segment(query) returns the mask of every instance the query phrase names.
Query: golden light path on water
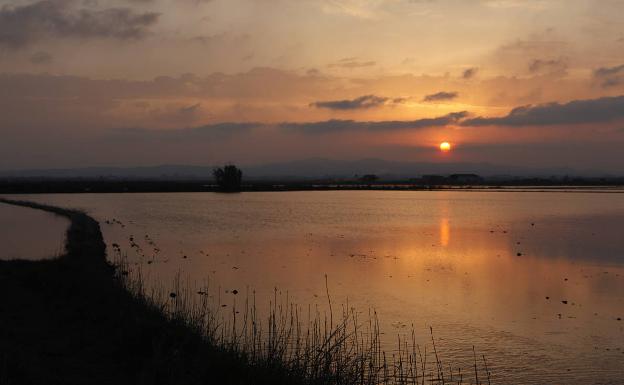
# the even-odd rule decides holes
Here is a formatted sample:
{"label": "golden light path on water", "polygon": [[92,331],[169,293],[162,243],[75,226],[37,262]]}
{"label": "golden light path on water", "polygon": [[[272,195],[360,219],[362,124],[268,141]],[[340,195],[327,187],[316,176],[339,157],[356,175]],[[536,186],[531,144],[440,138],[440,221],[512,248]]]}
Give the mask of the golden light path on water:
{"label": "golden light path on water", "polygon": [[[101,221],[107,244],[118,243],[131,260],[141,265],[145,278],[168,285],[178,274],[195,283],[209,277],[214,287],[221,286],[225,304],[254,289],[259,306],[267,306],[275,288],[303,307],[312,306],[326,307],[324,274],[327,274],[333,304],[350,304],[363,315],[375,308],[382,326],[384,346],[389,350],[395,349],[397,335],[409,334],[413,325],[419,343],[429,342],[429,326],[433,327],[443,359],[457,365],[470,365],[473,346],[489,358],[497,383],[590,384],[618,383],[624,376],[624,323],[616,319],[624,317],[624,250],[620,232],[624,217],[624,194],[505,192],[318,192],[218,194],[108,194],[36,196],[31,199],[85,209]],[[143,249],[141,257],[131,246],[130,237]]]}

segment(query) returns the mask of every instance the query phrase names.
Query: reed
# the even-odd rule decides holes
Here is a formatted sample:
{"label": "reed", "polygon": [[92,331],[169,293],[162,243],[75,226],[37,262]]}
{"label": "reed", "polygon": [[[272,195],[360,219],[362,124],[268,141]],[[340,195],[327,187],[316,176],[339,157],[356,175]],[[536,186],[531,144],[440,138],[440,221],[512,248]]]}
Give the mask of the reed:
{"label": "reed", "polygon": [[397,334],[397,348],[387,351],[382,348],[381,329],[377,312],[370,308],[363,316],[347,303],[340,306],[338,312],[334,309],[326,276],[327,306],[303,306],[293,302],[287,293],[282,293],[275,289],[272,298],[268,300],[268,311],[260,312],[255,291],[247,288],[239,303],[236,295],[232,304],[223,303],[223,289],[212,287],[208,280],[199,285],[191,285],[188,279],[182,279],[178,272],[168,291],[162,283],[147,285],[140,264],[130,266],[125,257],[118,253],[115,264],[119,279],[134,296],[149,306],[157,308],[170,320],[184,324],[202,336],[206,342],[220,350],[235,355],[263,373],[272,373],[293,383],[314,384],[377,385],[471,384],[476,385],[491,384],[491,375],[484,354],[481,362],[477,360],[476,349],[473,348],[474,361],[470,367],[456,367],[442,362],[432,328],[430,328],[431,343],[418,344],[413,324],[409,339]]}

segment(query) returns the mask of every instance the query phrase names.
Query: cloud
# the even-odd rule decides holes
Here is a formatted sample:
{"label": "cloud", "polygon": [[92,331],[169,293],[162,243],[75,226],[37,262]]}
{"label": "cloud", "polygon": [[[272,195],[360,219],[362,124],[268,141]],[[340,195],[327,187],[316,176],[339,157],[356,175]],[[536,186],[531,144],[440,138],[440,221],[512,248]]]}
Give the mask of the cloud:
{"label": "cloud", "polygon": [[605,97],[596,99],[582,100],[576,100],[565,104],[555,103],[551,103],[533,106],[533,105],[518,107],[514,109],[507,115],[503,117],[479,117],[465,120],[460,124],[463,126],[490,126],[494,125],[503,126],[541,126],[571,124],[602,123],[624,118],[624,96],[619,96],[615,97]]}
{"label": "cloud", "polygon": [[602,87],[611,87],[619,85],[624,83],[624,64],[619,66],[611,67],[605,67],[599,68],[594,71],[594,78],[600,82]]}
{"label": "cloud", "polygon": [[470,79],[476,76],[477,72],[478,72],[478,68],[474,67],[473,68],[469,68],[463,71],[462,78],[465,79]]}
{"label": "cloud", "polygon": [[201,103],[196,103],[196,104],[180,108],[179,111],[180,114],[187,115],[195,115],[199,110],[201,106]]}
{"label": "cloud", "polygon": [[53,61],[53,57],[47,52],[41,51],[39,51],[32,54],[29,59],[31,63],[39,65],[43,65],[51,63]]}
{"label": "cloud", "polygon": [[565,74],[568,66],[566,61],[563,57],[558,59],[548,59],[550,60],[536,59],[531,61],[528,67],[530,73],[535,74]]}
{"label": "cloud", "polygon": [[423,99],[424,102],[436,102],[452,100],[458,97],[460,95],[456,92],[446,92],[442,91],[437,93],[426,95]]}
{"label": "cloud", "polygon": [[469,115],[465,110],[434,118],[427,118],[409,121],[365,121],[343,120],[330,120],[317,122],[303,123],[282,123],[278,126],[283,129],[302,132],[308,134],[324,134],[348,131],[385,131],[428,128],[433,127],[441,127],[457,123],[462,119]]}
{"label": "cloud", "polygon": [[85,39],[90,38],[135,39],[143,37],[147,32],[147,28],[157,22],[159,14],[154,12],[136,13],[129,8],[90,9],[86,8],[76,9],[72,7],[73,2],[68,0],[45,0],[21,6],[3,6],[0,10],[0,47],[15,49],[23,48],[50,37],[61,38],[74,38]]}
{"label": "cloud", "polygon": [[377,62],[373,61],[358,61],[357,58],[349,57],[351,58],[346,58],[342,59],[335,63],[332,63],[328,65],[330,68],[337,67],[341,68],[352,69],[368,67],[375,66]]}
{"label": "cloud", "polygon": [[[320,101],[311,103],[310,105],[317,108],[322,108],[334,110],[344,110],[365,109],[382,106],[389,102],[393,102],[389,98],[372,95],[367,95],[352,99],[339,100],[331,101]],[[397,101],[402,99],[396,99]]]}

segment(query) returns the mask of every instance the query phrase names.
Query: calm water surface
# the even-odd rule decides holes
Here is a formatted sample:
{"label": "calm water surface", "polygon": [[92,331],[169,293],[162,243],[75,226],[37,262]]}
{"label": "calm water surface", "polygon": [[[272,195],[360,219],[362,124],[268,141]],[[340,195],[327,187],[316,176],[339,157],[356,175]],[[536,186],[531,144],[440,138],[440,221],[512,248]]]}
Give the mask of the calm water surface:
{"label": "calm water surface", "polygon": [[21,259],[30,260],[38,260],[56,257],[64,252],[65,233],[69,224],[67,219],[42,211],[0,203],[0,242],[1,248],[0,259],[5,260]]}
{"label": "calm water surface", "polygon": [[[139,263],[149,280],[170,283],[178,273],[194,283],[208,278],[221,288],[243,292],[249,287],[257,291],[258,302],[267,304],[276,287],[300,304],[324,304],[326,273],[333,302],[350,304],[366,313],[370,307],[380,314],[386,347],[391,350],[398,334],[408,333],[413,324],[420,342],[428,342],[428,326],[433,326],[444,361],[468,365],[473,346],[488,357],[497,383],[534,384],[624,384],[624,320],[624,278],[624,195],[615,193],[515,192],[310,192],[219,194],[95,194],[32,196],[27,199],[86,210],[100,220],[109,246],[117,242],[132,261]],[[130,237],[143,249],[139,254],[131,246]],[[234,300],[232,293],[223,295],[225,302]]]}

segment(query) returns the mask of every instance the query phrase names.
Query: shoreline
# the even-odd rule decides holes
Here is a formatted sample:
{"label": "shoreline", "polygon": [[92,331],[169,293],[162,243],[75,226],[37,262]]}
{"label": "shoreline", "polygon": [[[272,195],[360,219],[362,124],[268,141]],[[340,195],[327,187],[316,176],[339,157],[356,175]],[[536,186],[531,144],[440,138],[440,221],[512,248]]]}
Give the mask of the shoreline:
{"label": "shoreline", "polygon": [[563,193],[580,194],[584,193],[591,194],[624,194],[624,185],[616,185],[602,186],[598,185],[586,186],[581,185],[569,186],[438,186],[426,188],[408,185],[388,185],[366,186],[339,185],[319,186],[289,186],[285,187],[257,186],[245,186],[239,191],[224,192],[210,186],[196,185],[173,184],[167,188],[155,187],[149,184],[133,184],[129,185],[121,184],[99,186],[93,187],[89,185],[77,185],[70,187],[41,189],[36,187],[21,186],[17,188],[0,188],[0,197],[4,195],[14,196],[27,195],[68,194],[126,194],[149,193],[224,193],[228,194],[237,193],[261,193],[272,192],[276,193],[297,192],[357,192],[361,191],[412,192],[449,192],[472,193],[486,192],[493,193]]}
{"label": "shoreline", "polygon": [[9,204],[41,210],[68,218],[70,222],[66,235],[66,253],[58,258],[38,261],[13,260],[0,262],[0,380],[0,384],[147,384],[258,384],[267,383],[284,384],[297,383],[278,367],[253,368],[244,356],[233,350],[227,351],[210,343],[184,319],[169,318],[154,304],[129,292],[115,272],[116,268],[106,260],[106,248],[98,222],[83,212],[29,202],[0,198],[0,204]]}
{"label": "shoreline", "polygon": [[[240,313],[244,323],[236,327],[237,307],[233,308],[234,324],[219,318],[209,306],[209,291],[187,292],[177,283],[161,297],[146,295],[142,281],[131,273],[131,267],[123,259],[113,265],[106,258],[106,248],[98,222],[83,212],[29,202],[0,198],[0,202],[41,210],[69,218],[65,254],[57,258],[38,261],[0,261],[0,385],[56,384],[69,385],[88,384],[176,385],[215,384],[224,385],[297,384],[326,385],[399,384],[416,382],[465,383],[473,374],[477,379],[475,385],[490,383],[490,372],[484,355],[474,356],[474,363],[463,370],[445,364],[424,345],[424,356],[414,340],[399,340],[399,356],[381,350],[379,322],[375,313],[360,325],[353,309],[334,319],[328,290],[329,316],[316,314],[306,322],[301,320],[294,304],[278,305],[276,297],[265,330],[260,319],[256,317],[255,294],[247,299]],[[193,294],[201,295],[198,306],[188,301]],[[434,331],[430,328],[432,345],[435,352]]]}

